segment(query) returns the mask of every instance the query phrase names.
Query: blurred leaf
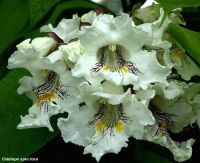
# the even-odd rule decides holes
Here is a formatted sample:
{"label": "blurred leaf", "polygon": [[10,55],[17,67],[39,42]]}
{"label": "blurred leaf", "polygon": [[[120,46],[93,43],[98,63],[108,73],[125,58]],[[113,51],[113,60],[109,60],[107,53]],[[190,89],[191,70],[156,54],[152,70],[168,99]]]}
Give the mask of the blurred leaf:
{"label": "blurred leaf", "polygon": [[[134,3],[132,0],[130,3],[126,0],[127,1],[121,0],[109,0],[111,1],[107,0],[105,0],[101,2],[101,5],[108,9],[110,12],[116,14],[114,15],[119,15],[123,12],[122,11],[126,12],[130,12],[133,5],[133,4],[137,2],[137,0],[134,0]],[[123,10],[123,6],[122,2],[126,2],[127,4],[126,8],[125,5]]]}
{"label": "blurred leaf", "polygon": [[6,47],[10,44],[17,38],[25,31],[27,30],[27,28],[29,21],[29,6],[27,1],[25,0],[1,0],[0,3],[0,23],[1,21],[0,32],[0,56],[1,56]]}
{"label": "blurred leaf", "polygon": [[172,163],[172,162],[158,154],[149,149],[145,146],[143,144],[141,141],[136,141],[135,146],[134,155],[136,158],[137,162],[142,163]]}
{"label": "blurred leaf", "polygon": [[[80,10],[78,11],[85,9],[90,9],[90,10],[100,7],[99,5],[92,2],[80,0],[75,0],[77,1],[72,0],[70,1],[64,2],[57,5],[51,16],[48,20],[48,22],[53,24],[57,23],[57,20],[62,13],[63,12],[69,10]],[[71,19],[72,15],[71,14],[69,15],[66,15],[66,17],[69,17],[70,16]],[[76,14],[75,12],[72,14]]]}
{"label": "blurred leaf", "polygon": [[14,70],[7,74],[5,78],[0,81],[0,88],[1,92],[0,101],[0,125],[1,123],[0,132],[0,158],[5,157],[28,157],[32,153],[37,150],[58,134],[58,129],[53,133],[49,132],[48,129],[41,128],[35,129],[17,130],[16,127],[20,120],[20,115],[28,114],[28,108],[31,104],[31,102],[28,98],[23,95],[19,96],[16,92],[18,85],[18,79],[28,73],[21,70]]}
{"label": "blurred leaf", "polygon": [[43,18],[52,7],[60,1],[61,0],[29,0],[30,10],[31,25],[34,26]]}
{"label": "blurred leaf", "polygon": [[178,25],[177,24],[171,23],[168,27],[168,31],[170,34],[182,47],[191,57],[192,58],[200,65],[200,50],[199,46],[200,40],[200,33],[192,31]]}
{"label": "blurred leaf", "polygon": [[167,15],[173,10],[178,8],[187,7],[196,7],[200,6],[200,0],[155,0],[159,3],[160,3],[163,8],[165,13],[164,14],[161,24],[162,24]]}
{"label": "blurred leaf", "polygon": [[193,8],[189,7],[188,8],[184,8],[181,12],[181,16],[182,14],[184,19],[187,23],[187,27],[188,29],[200,32],[200,7]]}

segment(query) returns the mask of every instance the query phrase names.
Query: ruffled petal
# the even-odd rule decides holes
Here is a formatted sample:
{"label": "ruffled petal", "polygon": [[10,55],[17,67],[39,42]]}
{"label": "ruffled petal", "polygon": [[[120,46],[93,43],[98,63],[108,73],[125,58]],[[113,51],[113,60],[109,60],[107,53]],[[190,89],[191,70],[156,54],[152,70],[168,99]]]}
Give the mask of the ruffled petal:
{"label": "ruffled petal", "polygon": [[169,49],[171,47],[171,43],[165,40],[163,40],[164,31],[165,31],[167,27],[172,21],[173,20],[171,20],[167,17],[163,23],[161,27],[160,26],[163,16],[164,12],[163,9],[160,9],[160,15],[159,19],[151,23],[145,23],[137,26],[138,29],[142,29],[143,31],[147,32],[148,37],[150,37],[149,42],[148,41],[147,45],[152,46],[159,47],[165,49]]}
{"label": "ruffled petal", "polygon": [[[151,142],[153,142],[160,145],[165,147],[169,149],[172,153],[174,157],[175,161],[181,162],[187,160],[191,157],[192,153],[192,146],[194,143],[194,139],[190,139],[184,142],[178,143],[180,142],[176,142],[171,139],[168,138],[164,136],[152,136],[151,128],[146,129],[146,130],[144,138],[145,139]],[[150,129],[150,131],[148,130]]]}
{"label": "ruffled petal", "polygon": [[49,55],[49,53],[51,53],[51,49],[55,47],[56,43],[53,39],[46,37],[41,37],[43,38],[38,38],[34,39],[30,44],[30,39],[26,40],[17,46],[18,50],[12,54],[8,61],[8,68],[12,69],[15,68],[24,68],[30,71],[33,76],[37,76],[37,74],[44,70],[51,70],[59,74],[64,72],[66,69],[66,65],[63,60],[60,59],[63,57],[58,55],[60,51],[56,51]]}
{"label": "ruffled petal", "polygon": [[17,127],[21,129],[24,128],[47,127],[48,127],[50,131],[54,131],[53,130],[50,123],[50,117],[57,114],[62,113],[65,111],[67,111],[72,107],[81,103],[81,99],[79,97],[78,99],[79,90],[75,87],[83,80],[79,79],[74,79],[71,74],[71,72],[67,71],[60,76],[54,72],[50,71],[47,71],[46,74],[41,75],[39,79],[39,76],[35,77],[24,77],[20,80],[20,84],[21,84],[18,90],[19,93],[26,93],[33,101],[33,105],[29,110],[29,114],[24,116],[25,117],[21,116],[21,123]]}
{"label": "ruffled petal", "polygon": [[164,117],[164,121],[159,123],[169,123],[166,127],[172,131],[172,132],[177,133],[182,132],[183,128],[194,123],[194,119],[195,115],[193,111],[192,106],[189,102],[185,96],[185,90],[187,86],[186,83],[183,82],[171,81],[168,85],[164,86],[161,84],[157,84],[152,87],[152,88],[156,90],[156,96],[150,102],[154,105],[149,106],[153,108],[151,108],[156,117]]}
{"label": "ruffled petal", "polygon": [[174,67],[177,71],[178,75],[179,73],[183,79],[188,81],[189,79],[190,81],[191,77],[196,75],[200,76],[200,69],[192,59],[179,48],[176,48],[172,50],[172,52],[171,57],[174,63]]}
{"label": "ruffled petal", "polygon": [[54,33],[61,39],[66,43],[67,43],[71,40],[77,37],[78,35],[80,22],[80,18],[76,15],[75,16],[74,14],[72,19],[62,19],[61,21],[56,28],[53,28],[53,26],[51,24],[41,27],[40,31],[43,32],[52,32]]}
{"label": "ruffled petal", "polygon": [[84,150],[84,154],[86,154],[91,153],[94,158],[98,161],[99,161],[102,156],[107,153],[115,153],[115,154],[119,153],[122,147],[126,147],[129,145],[126,143],[128,140],[127,136],[122,134],[118,134],[118,135],[111,137],[108,135],[103,136],[105,137],[98,137],[100,136],[95,137],[95,135],[92,139],[92,144],[87,145]]}
{"label": "ruffled petal", "polygon": [[[80,41],[83,46],[86,50],[86,52],[90,55],[96,55],[97,52],[101,47],[112,44],[116,44],[120,45],[124,47],[130,52],[134,53],[144,45],[147,38],[149,37],[145,37],[146,33],[145,32],[138,29],[132,27],[132,21],[130,17],[126,14],[124,14],[115,18],[110,15],[105,14],[97,16],[92,25],[93,28],[90,28],[85,32],[79,36]],[[126,38],[131,38],[129,39]]]}
{"label": "ruffled petal", "polygon": [[155,120],[151,112],[148,108],[148,98],[146,95],[146,100],[140,101],[138,101],[136,97],[133,95],[131,95],[127,101],[123,102],[125,110],[124,109],[125,114],[129,117],[131,122],[128,127],[129,127],[129,134],[135,138],[138,139],[142,139],[144,134],[144,127],[149,125],[153,125],[155,122]]}
{"label": "ruffled petal", "polygon": [[58,114],[57,109],[51,108],[53,109],[47,110],[49,109],[47,103],[43,103],[41,107],[42,108],[39,108],[36,106],[31,107],[29,110],[29,114],[24,116],[25,117],[21,116],[21,121],[18,125],[17,127],[18,129],[35,128],[42,127],[46,127],[50,130],[48,131],[53,131],[53,129],[50,123],[50,117],[53,115]]}
{"label": "ruffled petal", "polygon": [[81,44],[80,43],[79,39],[78,41],[75,41],[70,43],[66,45],[60,46],[59,49],[62,53],[64,58],[65,58],[66,62],[71,61],[69,62],[76,63],[78,57],[84,53],[84,50]]}
{"label": "ruffled petal", "polygon": [[94,110],[91,109],[85,106],[81,107],[81,108],[78,106],[72,108],[69,115],[67,119],[62,118],[58,119],[58,126],[61,132],[63,138],[66,143],[69,142],[71,142],[78,145],[85,146],[90,142],[90,140],[94,134],[95,132],[93,127],[92,127],[88,124],[88,120],[92,118],[92,117],[95,113]]}
{"label": "ruffled petal", "polygon": [[[88,81],[92,83],[96,82],[99,83],[105,79],[117,85],[124,85],[133,84],[137,87],[141,87],[145,90],[147,88],[149,84],[157,82],[166,83],[166,79],[169,74],[170,74],[170,70],[168,67],[162,66],[158,63],[156,56],[154,52],[140,51],[138,51],[135,55],[128,59],[134,64],[135,68],[139,71],[138,74],[130,73],[127,67],[124,67],[124,71],[122,68],[121,72],[113,72],[108,69],[106,69],[106,66],[99,67],[95,67],[95,65],[99,64],[98,61],[95,56],[84,54],[78,57],[77,61],[75,65],[74,69],[72,69],[72,72],[74,76],[83,77],[85,77]],[[93,72],[94,68],[99,70],[99,72]]]}

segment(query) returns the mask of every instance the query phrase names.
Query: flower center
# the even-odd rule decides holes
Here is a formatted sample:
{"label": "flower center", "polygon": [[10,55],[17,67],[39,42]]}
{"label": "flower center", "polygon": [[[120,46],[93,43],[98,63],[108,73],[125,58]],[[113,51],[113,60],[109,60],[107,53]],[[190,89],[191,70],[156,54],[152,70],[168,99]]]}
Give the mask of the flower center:
{"label": "flower center", "polygon": [[124,124],[128,119],[124,114],[123,110],[123,106],[122,104],[116,105],[110,105],[106,99],[101,99],[100,101],[99,108],[98,112],[94,115],[92,120],[89,123],[89,125],[95,125],[96,127],[97,132],[104,135],[108,133],[111,135],[114,135],[114,131],[120,133],[118,132],[122,132],[124,128]]}
{"label": "flower center", "polygon": [[46,109],[48,111],[49,102],[54,102],[52,103],[56,105],[58,104],[54,101],[53,100],[57,98],[57,97],[63,99],[66,95],[67,97],[67,92],[64,88],[63,86],[59,81],[58,76],[55,72],[51,71],[45,71],[44,69],[43,74],[45,77],[44,78],[44,82],[42,84],[33,87],[33,90],[36,95],[38,99],[35,105],[41,109]]}
{"label": "flower center", "polygon": [[90,70],[94,72],[99,72],[100,70],[107,71],[123,73],[132,73],[136,75],[141,72],[133,65],[135,64],[130,61],[127,61],[125,57],[126,57],[126,51],[124,47],[120,45],[112,44],[105,46],[100,48],[97,53],[98,61],[93,68]]}
{"label": "flower center", "polygon": [[176,116],[175,114],[166,113],[159,110],[156,106],[151,103],[150,104],[149,109],[151,110],[154,117],[156,121],[156,122],[153,126],[153,136],[166,136],[166,137],[170,143],[171,139],[170,136],[167,130],[168,130],[169,127],[173,125],[175,121],[174,122],[173,117],[177,117]]}

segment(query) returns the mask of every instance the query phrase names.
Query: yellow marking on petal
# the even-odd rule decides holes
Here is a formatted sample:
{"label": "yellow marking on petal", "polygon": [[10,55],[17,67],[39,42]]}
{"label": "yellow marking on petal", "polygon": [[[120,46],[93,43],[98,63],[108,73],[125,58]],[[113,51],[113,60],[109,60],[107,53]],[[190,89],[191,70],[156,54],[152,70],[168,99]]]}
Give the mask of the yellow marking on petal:
{"label": "yellow marking on petal", "polygon": [[47,99],[51,99],[51,93],[47,93],[43,94],[39,96],[39,100],[42,101]]}
{"label": "yellow marking on petal", "polygon": [[123,122],[119,121],[117,121],[115,125],[115,128],[116,132],[122,132],[124,128],[124,126]]}
{"label": "yellow marking on petal", "polygon": [[124,73],[128,73],[129,71],[129,69],[125,66],[124,65],[121,69]]}
{"label": "yellow marking on petal", "polygon": [[105,126],[104,122],[101,120],[97,122],[96,127],[96,128],[99,133],[103,133],[103,130]]}
{"label": "yellow marking on petal", "polygon": [[155,96],[154,99],[155,102],[158,106],[160,104],[161,100],[160,101],[159,97]]}
{"label": "yellow marking on petal", "polygon": [[56,99],[57,96],[56,93],[52,92],[51,95],[50,99]]}
{"label": "yellow marking on petal", "polygon": [[114,52],[116,51],[117,47],[115,44],[110,44],[112,45],[108,45],[108,50]]}
{"label": "yellow marking on petal", "polygon": [[35,105],[38,107],[40,106],[40,102],[45,100],[49,100],[49,101],[56,98],[57,97],[55,93],[53,91],[50,93],[46,93],[39,96],[38,100]]}
{"label": "yellow marking on petal", "polygon": [[106,98],[102,98],[100,101],[101,104],[107,104],[107,99]]}
{"label": "yellow marking on petal", "polygon": [[115,66],[114,69],[116,72],[118,70],[118,66]]}
{"label": "yellow marking on petal", "polygon": [[37,100],[36,104],[35,104],[38,109],[40,105],[40,100]]}
{"label": "yellow marking on petal", "polygon": [[173,50],[172,57],[173,57],[181,59],[183,58],[183,53],[181,49],[180,48],[176,48]]}
{"label": "yellow marking on petal", "polygon": [[45,69],[42,70],[42,75],[45,76],[47,76],[49,71]]}
{"label": "yellow marking on petal", "polygon": [[103,66],[103,70],[106,71],[110,70],[109,69],[109,67],[107,66]]}

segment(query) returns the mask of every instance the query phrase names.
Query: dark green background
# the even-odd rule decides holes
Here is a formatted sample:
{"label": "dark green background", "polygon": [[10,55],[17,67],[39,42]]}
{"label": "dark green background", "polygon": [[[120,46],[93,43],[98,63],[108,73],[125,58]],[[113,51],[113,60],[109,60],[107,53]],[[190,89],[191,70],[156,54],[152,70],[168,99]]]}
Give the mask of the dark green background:
{"label": "dark green background", "polygon": [[[23,69],[11,70],[11,71],[6,68],[8,58],[16,49],[15,45],[27,38],[34,38],[38,36],[44,36],[45,34],[38,33],[41,26],[50,22],[55,25],[56,25],[62,17],[71,18],[74,13],[82,14],[103,5],[95,4],[86,0],[16,0],[1,0],[0,3],[0,70],[0,148],[0,163],[2,157],[27,157],[31,155],[31,157],[38,157],[41,163],[50,160],[54,160],[58,162],[72,162],[68,160],[73,160],[77,162],[96,162],[90,155],[82,155],[83,148],[72,144],[65,144],[62,139],[56,126],[56,119],[60,116],[66,116],[64,115],[59,115],[51,119],[55,130],[54,134],[50,132],[45,128],[21,130],[17,130],[16,127],[20,120],[20,115],[25,115],[31,105],[31,101],[24,95],[19,96],[16,92],[19,85],[18,82],[19,78],[29,73]],[[100,162],[122,162],[131,163],[135,162],[144,163],[165,163],[174,162],[171,153],[167,150],[157,145],[141,141],[136,141],[131,138],[128,148],[123,148],[119,155],[108,154],[103,157]],[[187,8],[183,13],[188,23],[187,27],[198,32],[200,29],[200,15],[199,8]],[[200,160],[199,151],[200,153],[199,147],[200,143],[197,141],[194,146],[194,153],[192,159],[186,162],[196,163]],[[132,5],[138,2],[144,2],[141,0],[134,0],[129,3],[125,0],[121,2],[125,11],[129,11]],[[197,130],[194,130],[188,135],[199,139],[200,135]]]}

